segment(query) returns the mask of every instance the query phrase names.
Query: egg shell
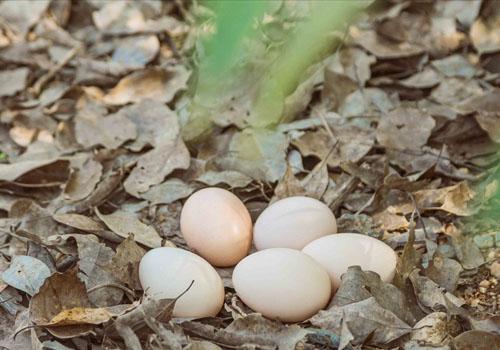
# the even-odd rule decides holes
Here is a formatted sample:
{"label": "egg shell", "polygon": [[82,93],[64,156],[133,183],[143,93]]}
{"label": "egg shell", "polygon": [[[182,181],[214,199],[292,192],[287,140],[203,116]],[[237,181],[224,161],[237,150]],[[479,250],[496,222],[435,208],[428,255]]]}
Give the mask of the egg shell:
{"label": "egg shell", "polygon": [[272,248],[257,252],[244,258],[234,269],[232,278],[234,287],[238,295],[244,303],[254,310],[269,318],[276,319],[286,322],[300,322],[309,318],[325,307],[331,297],[331,284],[327,272],[309,256],[297,250],[286,248]]}
{"label": "egg shell", "polygon": [[323,236],[337,233],[337,228],[336,219],[329,207],[320,201],[312,198],[301,196],[296,196],[282,199],[272,204],[263,211],[255,223],[254,228],[254,243],[257,250],[279,247],[283,247],[301,250],[307,244]]}
{"label": "egg shell", "polygon": [[174,317],[208,317],[217,315],[224,303],[224,289],[222,281],[215,269],[205,260],[193,253],[182,249],[169,247],[154,248],[146,253],[141,260],[139,267],[139,278],[142,286],[146,293],[155,299],[170,298],[176,298],[189,287],[192,281],[194,282],[190,289],[177,300],[173,312]]}
{"label": "egg shell", "polygon": [[395,272],[397,260],[397,256],[393,249],[383,242],[367,235],[352,233],[339,233],[341,234],[330,235],[320,238],[308,244],[302,251],[313,258],[328,271],[332,282],[332,286],[335,291],[341,283],[341,277],[347,270],[351,266],[360,266],[362,270],[375,272],[380,276],[383,281],[389,282],[393,279]]}
{"label": "egg shell", "polygon": [[252,240],[252,222],[248,210],[238,197],[226,190],[213,187],[200,190],[191,195],[185,203],[181,211],[180,226],[183,236],[189,246],[213,265],[221,267],[233,266],[248,254]]}

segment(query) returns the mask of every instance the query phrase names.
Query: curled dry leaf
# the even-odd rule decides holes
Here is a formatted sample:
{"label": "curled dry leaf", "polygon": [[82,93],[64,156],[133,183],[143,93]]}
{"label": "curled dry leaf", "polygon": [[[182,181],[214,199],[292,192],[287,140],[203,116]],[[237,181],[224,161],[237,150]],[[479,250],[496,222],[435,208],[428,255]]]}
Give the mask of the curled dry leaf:
{"label": "curled dry leaf", "polygon": [[91,234],[71,234],[60,236],[63,241],[71,237],[76,241],[78,253],[78,268],[84,273],[81,277],[88,289],[98,288],[90,293],[89,298],[93,305],[104,307],[104,306],[115,305],[119,303],[123,296],[123,290],[113,287],[106,287],[107,285],[117,283],[116,277],[105,268],[110,262],[114,254],[113,250],[100,242],[97,237]]}
{"label": "curled dry leaf", "polygon": [[352,344],[361,344],[365,342],[374,345],[382,346],[403,336],[411,332],[412,328],[400,319],[392,312],[380,306],[374,297],[370,297],[366,299],[342,306],[332,306],[327,310],[321,311],[310,320],[313,325],[340,334],[344,332],[342,328],[347,326],[349,332],[352,336]]}
{"label": "curled dry leaf", "polygon": [[286,326],[279,322],[266,319],[259,314],[251,314],[234,320],[226,329],[217,329],[210,325],[192,321],[188,321],[181,324],[186,331],[202,338],[208,339],[222,345],[233,346],[240,346],[246,344],[252,344],[255,346],[267,348],[277,348],[285,350],[294,350],[296,345],[310,332],[295,325]]}
{"label": "curled dry leaf", "polygon": [[134,234],[134,240],[150,248],[161,247],[161,238],[153,227],[143,223],[131,213],[119,210],[107,215],[101,214],[96,208],[96,214],[111,230],[123,238],[127,238],[131,232]]}
{"label": "curled dry leaf", "polygon": [[126,239],[117,246],[115,254],[109,264],[105,267],[113,276],[133,289],[140,289],[142,288],[139,281],[139,275],[138,270],[140,261],[146,252],[144,249],[135,243],[133,235],[129,235]]}
{"label": "curled dry leaf", "polygon": [[111,105],[121,105],[133,102],[139,102],[144,99],[150,99],[165,103],[170,102],[177,92],[186,88],[186,84],[190,74],[183,66],[177,66],[174,68],[165,69],[159,68],[152,68],[141,71],[135,72],[125,77],[112,89],[103,98],[104,102]]}
{"label": "curled dry leaf", "polygon": [[323,160],[328,156],[327,164],[331,167],[339,166],[341,162],[357,162],[370,151],[374,143],[374,134],[369,130],[350,125],[345,126],[337,126],[333,128],[333,135],[331,135],[324,129],[320,129],[314,132],[308,132],[298,139],[292,142],[299,150],[303,156],[314,156]]}
{"label": "curled dry leaf", "polygon": [[470,36],[472,43],[476,49],[480,54],[485,54],[498,51],[500,50],[500,38],[498,34],[498,23],[500,19],[500,11],[496,9],[491,17],[487,18],[479,18],[475,20],[470,30]]}
{"label": "curled dry leaf", "polygon": [[471,190],[466,182],[461,182],[452,186],[436,189],[422,190],[415,192],[415,198],[419,207],[425,210],[433,210],[440,209],[459,216],[467,216],[473,214],[473,210],[468,207],[468,203],[474,198],[475,193]]}
{"label": "curled dry leaf", "polygon": [[73,158],[70,164],[71,169],[70,176],[64,188],[64,199],[71,202],[82,200],[91,194],[95,188],[101,177],[103,168],[101,164],[87,155]]}
{"label": "curled dry leaf", "polygon": [[74,268],[64,273],[56,273],[47,279],[38,292],[30,301],[30,319],[34,324],[42,326],[48,324],[47,330],[58,338],[70,338],[87,334],[92,330],[93,326],[84,324],[58,327],[50,325],[52,319],[63,311],[75,308],[93,308],[88,298],[85,285],[77,276],[77,272]]}

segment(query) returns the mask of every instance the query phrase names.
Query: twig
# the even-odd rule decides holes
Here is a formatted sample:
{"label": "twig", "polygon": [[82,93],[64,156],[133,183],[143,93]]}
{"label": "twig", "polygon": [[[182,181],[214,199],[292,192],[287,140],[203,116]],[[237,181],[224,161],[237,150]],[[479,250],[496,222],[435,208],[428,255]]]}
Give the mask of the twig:
{"label": "twig", "polygon": [[105,283],[93,287],[87,290],[88,293],[91,293],[99,289],[110,287],[120,289],[126,293],[134,299],[135,297],[135,293],[130,289],[122,285],[115,283]]}
{"label": "twig", "polygon": [[45,84],[53,78],[76,54],[80,47],[74,47],[65,55],[61,61],[53,67],[46,73],[39,78],[30,89],[32,93],[36,96],[38,96]]}

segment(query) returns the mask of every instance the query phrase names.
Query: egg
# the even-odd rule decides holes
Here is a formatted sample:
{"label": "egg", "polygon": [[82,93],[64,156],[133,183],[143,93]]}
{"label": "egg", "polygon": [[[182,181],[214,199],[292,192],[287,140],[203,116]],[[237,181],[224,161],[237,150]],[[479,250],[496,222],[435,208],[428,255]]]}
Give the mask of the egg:
{"label": "egg", "polygon": [[286,322],[298,322],[306,320],[315,314],[328,303],[331,295],[331,284],[327,271],[307,255],[297,250],[286,248],[272,248],[256,252],[246,257],[236,265],[232,277],[234,288],[237,294],[245,304],[254,310],[269,318],[276,319]]}
{"label": "egg", "polygon": [[272,204],[264,210],[255,222],[253,234],[255,247],[259,250],[270,248],[281,247],[301,250],[306,245],[314,240],[326,235],[337,233],[336,218],[328,206],[318,200],[312,198],[301,196],[296,196],[282,199]]}
{"label": "egg", "polygon": [[248,254],[252,240],[252,223],[250,215],[244,204],[233,194],[226,190],[218,188],[205,188],[196,192],[188,198],[181,211],[180,226],[182,234],[189,247],[215,266],[226,267],[234,265]]}
{"label": "egg", "polygon": [[341,277],[343,273],[347,272],[348,267],[357,265],[366,271],[372,271],[378,274],[383,281],[389,282],[393,279],[395,272],[397,260],[397,256],[393,249],[383,242],[367,235],[352,233],[340,233],[319,238],[305,246],[302,251],[314,259],[328,271],[332,282],[332,286],[335,291],[341,283]]}
{"label": "egg", "polygon": [[182,249],[169,247],[154,248],[146,253],[141,260],[139,267],[139,277],[141,285],[147,294],[156,299],[171,298],[176,298],[189,287],[192,281],[194,282],[187,292],[177,300],[173,312],[174,317],[194,317],[198,318],[218,315],[224,301],[224,288],[221,278],[212,266],[202,258],[195,254]]}

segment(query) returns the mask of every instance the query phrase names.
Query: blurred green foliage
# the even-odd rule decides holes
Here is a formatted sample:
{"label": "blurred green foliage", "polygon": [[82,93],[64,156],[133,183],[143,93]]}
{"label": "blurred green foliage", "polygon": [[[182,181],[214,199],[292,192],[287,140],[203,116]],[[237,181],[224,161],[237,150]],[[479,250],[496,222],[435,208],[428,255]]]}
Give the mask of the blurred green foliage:
{"label": "blurred green foliage", "polygon": [[[245,82],[251,81],[245,94],[251,95],[250,111],[245,120],[247,126],[262,128],[275,126],[281,121],[285,98],[291,94],[303,80],[307,69],[333,52],[333,48],[339,42],[334,35],[335,31],[347,25],[354,14],[368,2],[343,0],[329,1],[315,0],[304,2],[296,2],[297,8],[307,7],[307,11],[297,11],[302,17],[294,20],[290,30],[283,30],[283,38],[276,45],[264,41],[259,30],[263,24],[271,18],[279,22],[283,12],[284,2],[275,0],[212,0],[201,3],[214,11],[213,34],[201,41],[202,49],[198,59],[196,87],[189,113],[190,118],[183,131],[185,139],[192,140],[203,134],[209,134],[219,104],[225,103],[224,94],[237,88],[238,84],[246,88]],[[243,64],[245,60],[259,63],[251,66]],[[255,49],[263,46],[265,49]]]}

